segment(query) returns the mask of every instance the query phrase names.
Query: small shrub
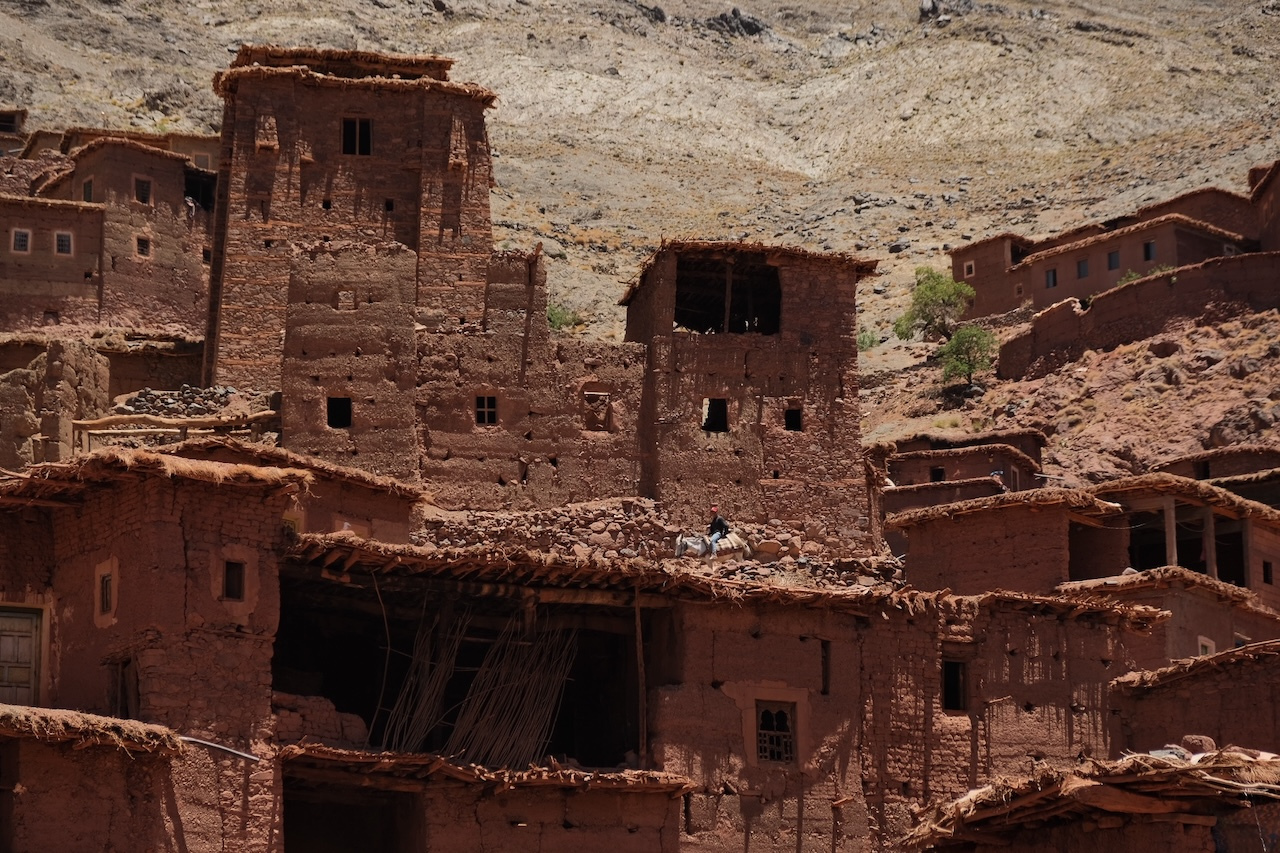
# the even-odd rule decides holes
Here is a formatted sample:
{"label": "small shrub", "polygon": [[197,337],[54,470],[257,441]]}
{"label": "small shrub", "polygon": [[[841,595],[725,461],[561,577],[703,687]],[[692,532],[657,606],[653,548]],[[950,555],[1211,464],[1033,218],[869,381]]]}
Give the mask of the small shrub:
{"label": "small shrub", "polygon": [[550,328],[557,331],[575,327],[584,324],[585,320],[579,313],[557,304],[549,304],[547,310],[547,318]]}
{"label": "small shrub", "polygon": [[863,326],[859,331],[857,337],[857,346],[859,351],[863,352],[871,350],[879,344],[879,336],[872,330]]}

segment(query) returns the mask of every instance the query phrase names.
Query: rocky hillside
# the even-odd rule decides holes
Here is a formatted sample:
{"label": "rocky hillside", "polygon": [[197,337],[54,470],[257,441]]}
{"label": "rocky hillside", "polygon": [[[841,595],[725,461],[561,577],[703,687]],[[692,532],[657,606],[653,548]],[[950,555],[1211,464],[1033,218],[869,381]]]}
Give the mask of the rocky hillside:
{"label": "rocky hillside", "polygon": [[[865,2],[753,0],[737,9],[712,0],[647,5],[636,0],[327,0],[278,4],[248,0],[0,0],[0,101],[26,106],[36,128],[79,124],[214,132],[221,116],[209,79],[244,41],[445,54],[457,58],[454,79],[479,81],[501,95],[490,124],[498,184],[492,198],[503,245],[545,245],[553,300],[590,321],[582,334],[616,338],[622,326],[616,299],[644,256],[665,236],[744,238],[858,252],[880,259],[885,275],[863,291],[864,326],[884,333],[904,304],[912,269],[919,264],[946,265],[946,247],[1006,229],[1042,235],[1084,220],[1103,218],[1207,183],[1241,190],[1248,166],[1280,157],[1279,0],[1152,0],[1142,4],[948,0]],[[1186,380],[1158,393],[1126,400],[1059,374],[1036,385],[992,389],[963,414],[987,425],[1016,421],[1049,425],[1062,435],[1114,430],[1119,412],[1144,410],[1150,426],[1176,409],[1189,418],[1186,442],[1195,440],[1226,412],[1206,409],[1191,389],[1213,385],[1244,406],[1246,398],[1214,364],[1197,370],[1202,341],[1186,339],[1178,353],[1146,365],[1139,347],[1085,364],[1087,382],[1154,385],[1131,374],[1171,364]],[[938,394],[928,366],[868,391],[868,435],[883,435],[912,413],[928,421],[960,416],[935,410]],[[1153,448],[1107,449],[1097,440],[1098,459],[1072,459],[1068,446],[1054,447],[1063,464],[1088,471],[1114,470]],[[865,356],[869,369],[902,368],[928,349],[884,344]],[[1081,409],[1078,423],[1059,429],[1070,406]],[[876,398],[897,387],[892,404]]]}

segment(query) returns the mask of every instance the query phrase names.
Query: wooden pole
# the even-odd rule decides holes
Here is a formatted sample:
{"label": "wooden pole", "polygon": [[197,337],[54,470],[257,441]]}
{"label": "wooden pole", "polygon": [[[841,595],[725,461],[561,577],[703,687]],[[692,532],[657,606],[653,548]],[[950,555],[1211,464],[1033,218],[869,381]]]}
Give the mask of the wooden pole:
{"label": "wooden pole", "polygon": [[640,769],[649,769],[648,749],[647,712],[647,691],[644,658],[642,622],[640,603],[640,591],[637,585],[634,599],[635,642],[638,690],[639,730],[639,763]]}

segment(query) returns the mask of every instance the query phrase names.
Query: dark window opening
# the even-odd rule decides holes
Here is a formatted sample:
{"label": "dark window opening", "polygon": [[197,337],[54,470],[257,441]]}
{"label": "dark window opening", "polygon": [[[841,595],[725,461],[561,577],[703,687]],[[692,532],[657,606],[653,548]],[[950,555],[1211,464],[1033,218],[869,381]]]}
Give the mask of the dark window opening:
{"label": "dark window opening", "polygon": [[1165,537],[1161,514],[1157,512],[1136,512],[1129,517],[1129,556],[1130,566],[1136,570],[1142,571],[1167,565],[1168,561],[1166,553]]}
{"label": "dark window opening", "polygon": [[82,184],[82,200],[85,202],[93,202],[93,180],[85,180]]}
{"label": "dark window opening", "polygon": [[420,830],[415,829],[415,795],[407,792],[368,790],[340,783],[317,784],[311,780],[290,778],[287,774],[283,786],[283,853],[343,853],[354,850],[400,851],[425,849],[425,842],[419,838]]}
{"label": "dark window opening", "polygon": [[395,209],[395,203],[393,199],[387,198],[384,202],[384,210],[387,212],[393,212]]}
{"label": "dark window opening", "polygon": [[1243,531],[1230,529],[1239,526],[1239,521],[1225,522],[1219,518],[1215,532],[1214,543],[1216,558],[1216,566],[1219,580],[1238,586],[1244,587],[1248,586]]}
{"label": "dark window opening", "polygon": [[930,470],[930,482],[942,482],[946,481],[946,471],[944,467],[932,467]]}
{"label": "dark window opening", "polygon": [[1120,252],[1116,250],[1108,252],[1107,269],[1110,271],[1118,270],[1120,266]]}
{"label": "dark window opening", "polygon": [[13,251],[18,252],[30,252],[31,232],[27,230],[16,230],[13,232],[12,245]]}
{"label": "dark window opening", "polygon": [[1077,261],[1076,266],[1076,271],[1077,279],[1083,279],[1088,277],[1089,273],[1089,263],[1087,259],[1082,259]]}
{"label": "dark window opening", "polygon": [[55,250],[56,254],[65,255],[72,255],[72,234],[64,232],[60,232],[55,235]]}
{"label": "dark window opening", "polygon": [[371,155],[372,142],[371,119],[365,118],[344,118],[342,124],[342,148],[343,154],[364,156]]}
{"label": "dark window opening", "polygon": [[1143,243],[1143,261],[1153,261],[1156,257],[1156,245],[1155,241],[1148,241]]}
{"label": "dark window opening", "polygon": [[942,706],[944,710],[957,711],[967,711],[967,666],[964,661],[944,660],[942,664]]}
{"label": "dark window opening", "polygon": [[697,255],[682,255],[677,259],[675,320],[676,324],[690,331],[701,333],[750,333],[772,335],[780,331],[781,289],[778,269],[768,264],[764,253],[743,252],[734,254],[731,260]]}
{"label": "dark window opening", "polygon": [[[322,200],[321,207],[325,210],[330,210],[332,207],[332,199],[326,198]],[[324,242],[328,242],[328,238],[326,237]]]}
{"label": "dark window opening", "polygon": [[1208,479],[1210,476],[1210,464],[1209,460],[1198,460],[1193,463],[1194,478],[1199,479]]}
{"label": "dark window opening", "polygon": [[784,428],[788,431],[803,431],[803,414],[802,409],[796,408],[790,408],[784,411]]}
{"label": "dark window opening", "polygon": [[1050,269],[1045,271],[1045,285],[1046,289],[1056,288],[1057,284],[1057,273],[1056,269]]}
{"label": "dark window opening", "polygon": [[60,323],[60,315],[58,311],[54,310],[44,310],[42,321],[44,326],[59,325]]}
{"label": "dark window opening", "polygon": [[1010,249],[1011,265],[1017,265],[1029,255],[1031,250],[1026,246],[1016,244],[1012,244]]}
{"label": "dark window opening", "polygon": [[702,430],[709,432],[727,433],[729,429],[727,398],[708,398],[703,400],[703,417]]}
{"label": "dark window opening", "polygon": [[202,210],[208,212],[213,210],[217,178],[215,174],[193,170],[187,170],[185,174],[184,189],[184,196],[189,205],[193,204]]}
{"label": "dark window opening", "polygon": [[796,736],[795,729],[796,703],[756,701],[757,735],[757,758],[761,761],[788,763],[795,762],[796,746]]}
{"label": "dark window opening", "polygon": [[1270,585],[1273,584],[1273,566],[1271,561],[1262,561],[1262,577],[1263,583]]}
{"label": "dark window opening", "polygon": [[139,237],[136,240],[136,254],[141,257],[149,257],[151,254],[151,242],[149,238]]}
{"label": "dark window opening", "polygon": [[243,601],[245,597],[245,563],[236,561],[225,561],[222,588],[222,599],[232,601]]}
{"label": "dark window opening", "polygon": [[606,392],[592,391],[583,391],[584,417],[584,429],[591,431],[608,431],[611,426],[611,394]]}
{"label": "dark window opening", "polygon": [[327,397],[326,404],[327,426],[334,429],[347,429],[352,426],[353,414],[352,399],[348,397]]}
{"label": "dark window opening", "polygon": [[211,250],[208,248],[202,248],[202,262],[205,264],[210,264],[212,255],[211,254]]}
{"label": "dark window opening", "polygon": [[99,612],[103,614],[111,614],[114,604],[113,575],[109,574],[104,574],[99,577]]}
{"label": "dark window opening", "polygon": [[966,279],[974,276],[976,268],[975,267],[975,262],[969,261],[964,263],[963,270],[963,274]]}
{"label": "dark window opening", "polygon": [[152,183],[149,179],[135,178],[134,183],[134,196],[136,201],[143,204],[150,204],[152,197]]}
{"label": "dark window opening", "polygon": [[475,412],[476,424],[481,425],[494,425],[498,423],[497,406],[497,400],[496,396],[482,396],[478,395],[475,399]]}
{"label": "dark window opening", "polygon": [[16,113],[10,112],[0,113],[0,133],[19,133],[19,117]]}
{"label": "dark window opening", "polygon": [[831,642],[828,640],[820,640],[821,686],[820,695],[830,695],[831,655]]}
{"label": "dark window opening", "polygon": [[109,663],[108,701],[109,713],[114,717],[128,719],[137,719],[140,711],[139,684],[136,663],[131,659]]}

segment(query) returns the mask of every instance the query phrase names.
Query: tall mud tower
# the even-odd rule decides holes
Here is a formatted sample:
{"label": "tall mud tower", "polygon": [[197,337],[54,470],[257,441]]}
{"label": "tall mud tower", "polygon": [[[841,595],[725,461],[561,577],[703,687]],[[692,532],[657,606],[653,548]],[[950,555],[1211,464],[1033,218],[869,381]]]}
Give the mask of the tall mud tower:
{"label": "tall mud tower", "polygon": [[[496,96],[479,86],[448,81],[451,59],[245,45],[227,70],[215,77],[215,89],[225,101],[204,382],[271,390],[281,388],[286,318],[291,279],[301,257],[357,244],[387,247],[393,243],[414,255],[410,263],[388,264],[386,273],[399,279],[383,290],[409,309],[412,320],[433,330],[481,320],[492,239],[490,211],[491,161],[483,114]],[[316,294],[309,290],[298,297],[310,301]],[[351,298],[339,290],[332,299]]]}

